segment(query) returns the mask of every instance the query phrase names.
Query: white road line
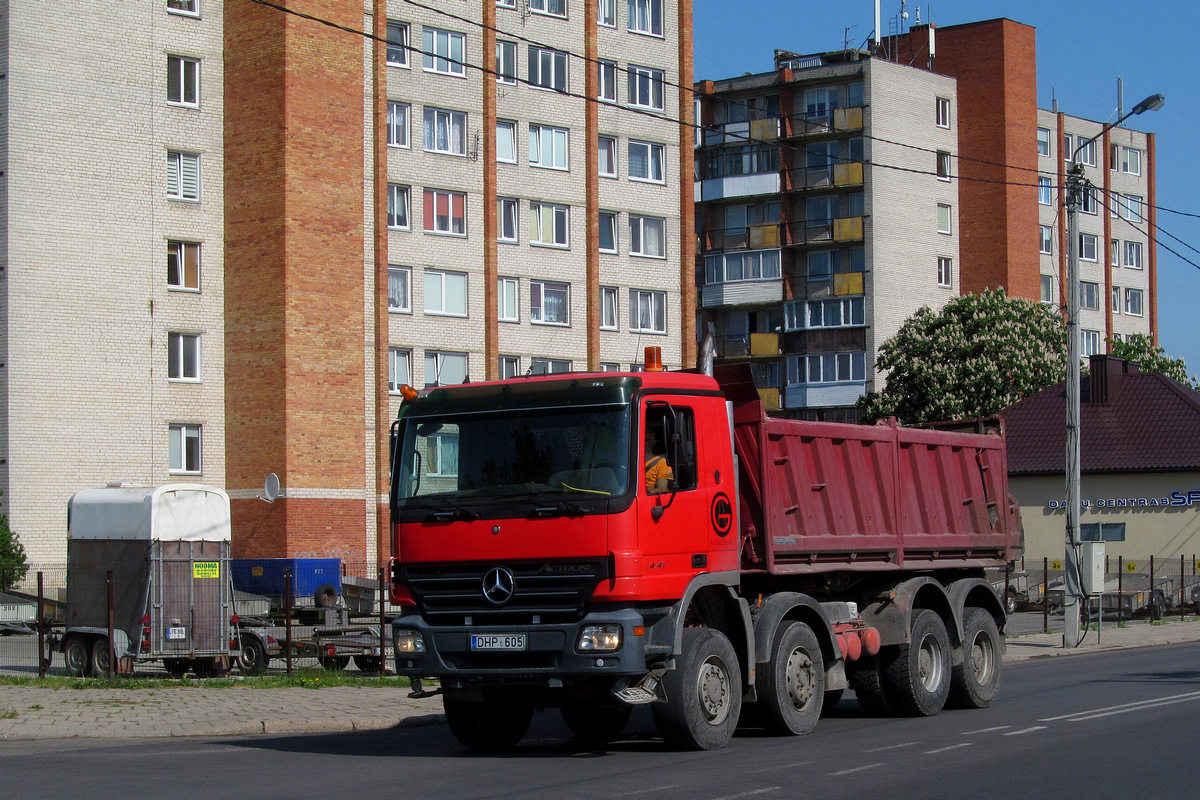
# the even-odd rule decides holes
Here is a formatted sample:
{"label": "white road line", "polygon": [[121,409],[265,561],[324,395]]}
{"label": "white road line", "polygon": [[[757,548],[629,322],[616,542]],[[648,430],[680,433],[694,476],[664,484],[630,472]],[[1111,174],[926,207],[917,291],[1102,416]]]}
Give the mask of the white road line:
{"label": "white road line", "polygon": [[861,766],[840,771],[829,773],[830,776],[840,776],[847,775],[883,766],[885,765],[881,762],[873,764]]}
{"label": "white road line", "polygon": [[1039,725],[1024,729],[1001,734],[1007,736],[1020,735],[1045,729],[1049,726],[1043,726]]}
{"label": "white road line", "polygon": [[960,735],[967,736],[1006,730],[1012,726],[1004,725],[1002,726],[997,726],[963,733]]}
{"label": "white road line", "polygon": [[937,754],[962,748],[972,746],[972,743],[958,743],[960,744],[951,745],[946,747],[925,751],[925,754]]}
{"label": "white road line", "polygon": [[812,762],[806,762],[796,762],[789,764],[779,765],[752,770],[747,771],[747,774],[758,774],[782,770],[789,770],[801,767],[809,766]]}
{"label": "white road line", "polygon": [[747,798],[772,792],[779,791],[782,787],[768,787],[762,789],[754,790],[734,795],[732,795],[720,798],[714,798],[714,800],[740,800],[740,798]]}
{"label": "white road line", "polygon": [[1116,711],[1122,709],[1135,709],[1141,707],[1153,707],[1149,704],[1160,704],[1166,701],[1180,701],[1192,699],[1200,699],[1200,691],[1192,692],[1112,706],[1082,711],[1050,718],[1039,719],[1040,722],[1050,722],[1098,714],[1102,712]]}
{"label": "white road line", "polygon": [[615,793],[611,796],[618,797],[630,797],[655,792],[660,792],[683,787],[683,784],[673,784],[671,785],[666,785],[620,793]]}
{"label": "white road line", "polygon": [[1147,704],[1137,707],[1120,709],[1103,712],[1099,712],[1085,716],[1074,717],[1067,720],[1073,722],[1084,721],[1126,713],[1188,702],[1196,700],[1200,700],[1200,697],[1187,697],[1185,698],[1171,699]]}
{"label": "white road line", "polygon": [[882,752],[904,748],[918,745],[922,742],[916,741],[907,742],[873,749],[864,750],[863,753],[873,753]]}

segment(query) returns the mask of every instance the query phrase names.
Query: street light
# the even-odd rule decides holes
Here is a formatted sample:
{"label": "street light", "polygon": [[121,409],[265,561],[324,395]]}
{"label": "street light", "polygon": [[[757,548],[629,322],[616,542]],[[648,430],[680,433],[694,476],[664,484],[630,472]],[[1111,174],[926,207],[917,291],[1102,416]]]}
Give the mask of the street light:
{"label": "street light", "polygon": [[1162,94],[1154,94],[1135,105],[1133,109],[1115,122],[1105,124],[1099,133],[1079,144],[1072,153],[1072,167],[1067,177],[1067,228],[1068,248],[1067,301],[1067,336],[1066,485],[1067,493],[1064,602],[1064,647],[1075,648],[1080,640],[1080,602],[1082,595],[1079,562],[1080,529],[1079,525],[1081,468],[1080,461],[1080,377],[1081,345],[1079,325],[1079,296],[1080,282],[1078,214],[1083,195],[1089,185],[1084,176],[1083,166],[1078,157],[1083,149],[1132,116],[1159,109],[1164,105],[1165,99]]}

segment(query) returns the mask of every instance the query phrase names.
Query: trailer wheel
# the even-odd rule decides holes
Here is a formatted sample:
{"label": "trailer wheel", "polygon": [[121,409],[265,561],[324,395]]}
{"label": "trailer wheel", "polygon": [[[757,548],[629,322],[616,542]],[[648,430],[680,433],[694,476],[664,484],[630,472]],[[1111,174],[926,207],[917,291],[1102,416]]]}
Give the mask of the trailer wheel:
{"label": "trailer wheel", "polygon": [[111,658],[111,654],[109,645],[109,641],[107,637],[99,637],[94,642],[92,647],[91,662],[92,668],[91,672],[94,677],[107,677]]}
{"label": "trailer wheel", "polygon": [[183,658],[166,658],[163,662],[164,668],[170,676],[172,678],[177,680],[183,678],[186,674],[190,665],[189,659]]}
{"label": "trailer wheel", "polygon": [[713,750],[722,748],[732,737],[740,715],[742,698],[742,680],[739,662],[729,640],[718,630],[700,627],[683,629],[682,652],[676,659],[676,668],[663,675],[662,684],[667,703],[653,703],[652,710],[660,735],[670,746],[692,750]]}
{"label": "trailer wheel", "polygon": [[819,720],[824,698],[824,665],[819,643],[811,628],[805,622],[785,622],[779,628],[772,649],[772,656],[763,669],[761,684],[762,693],[758,702],[762,712],[764,728],[772,735],[801,735],[810,732]]}
{"label": "trailer wheel", "polygon": [[962,664],[953,667],[948,705],[957,708],[987,708],[994,699],[1000,687],[1002,670],[1002,641],[994,619],[986,610],[977,607],[966,609],[964,624],[964,639],[962,649]]}
{"label": "trailer wheel", "polygon": [[269,662],[269,657],[263,644],[259,638],[251,634],[241,634],[240,639],[241,649],[238,661],[242,673],[246,675],[259,676],[265,673]]}
{"label": "trailer wheel", "polygon": [[371,655],[354,655],[353,660],[358,669],[362,672],[372,674],[382,674],[384,666],[384,657]]}
{"label": "trailer wheel", "polygon": [[330,584],[322,584],[314,591],[314,601],[317,608],[331,608],[335,607],[338,596],[338,592],[334,586]]}
{"label": "trailer wheel", "polygon": [[532,720],[533,708],[529,705],[520,704],[498,688],[493,692],[485,692],[485,699],[481,701],[459,699],[448,695],[443,695],[443,705],[448,725],[456,739],[467,748],[480,751],[496,752],[508,750],[515,746],[526,733]]}
{"label": "trailer wheel", "polygon": [[854,692],[859,705],[865,715],[877,717],[890,716],[891,709],[884,691],[878,659],[872,656],[855,663],[854,667],[847,666],[847,679],[850,687]]}
{"label": "trailer wheel", "polygon": [[1009,586],[1005,592],[1004,602],[1005,612],[1010,615],[1016,612],[1018,602],[1017,591],[1013,588]]}
{"label": "trailer wheel", "polygon": [[87,642],[78,636],[72,636],[67,639],[64,649],[64,656],[67,675],[74,677],[83,677],[89,674],[91,670],[91,654]]}
{"label": "trailer wheel", "polygon": [[633,710],[631,706],[616,705],[612,706],[578,706],[562,707],[561,712],[564,722],[574,735],[588,745],[604,745],[618,738],[628,723]]}
{"label": "trailer wheel", "polygon": [[937,714],[944,705],[949,692],[951,665],[949,640],[944,624],[936,613],[927,609],[914,609],[910,641],[889,650],[883,657],[882,677],[885,691],[891,706],[898,713],[910,716],[931,716]]}
{"label": "trailer wheel", "polygon": [[319,662],[323,669],[333,671],[343,671],[350,662],[350,656],[330,656],[326,655],[318,657]]}

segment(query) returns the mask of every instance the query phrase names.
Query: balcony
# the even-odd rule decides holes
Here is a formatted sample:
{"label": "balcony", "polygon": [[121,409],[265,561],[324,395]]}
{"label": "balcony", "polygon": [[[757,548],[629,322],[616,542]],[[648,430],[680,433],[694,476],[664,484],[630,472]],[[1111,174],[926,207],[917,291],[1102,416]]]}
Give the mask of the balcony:
{"label": "balcony", "polygon": [[701,289],[701,306],[707,308],[726,306],[751,305],[769,303],[781,303],[783,299],[783,278],[765,278],[760,280],[744,280],[731,282],[706,284]]}
{"label": "balcony", "polygon": [[823,167],[800,167],[784,170],[783,191],[799,191],[811,189],[834,187],[861,187],[863,183],[863,166],[861,162],[852,162]]}
{"label": "balcony", "polygon": [[701,231],[701,252],[728,251],[732,250],[778,248],[781,240],[780,226],[777,222],[743,227]]}
{"label": "balcony", "polygon": [[778,194],[780,192],[781,180],[779,171],[739,175],[707,179],[694,183],[694,202],[704,202],[737,197]]}
{"label": "balcony", "polygon": [[806,112],[782,118],[782,136],[786,138],[800,138],[837,132],[860,131],[863,127],[863,107],[841,109],[833,109],[821,116],[809,116]]}
{"label": "balcony", "polygon": [[703,132],[703,146],[708,147],[729,144],[745,144],[748,140],[759,141],[774,141],[780,137],[781,119],[774,117],[764,119],[723,123],[704,127]]}
{"label": "balcony", "polygon": [[861,241],[863,237],[863,217],[851,217],[828,220],[791,222],[785,224],[785,245],[825,244]]}
{"label": "balcony", "polygon": [[783,391],[784,408],[799,408],[833,406],[853,406],[866,390],[866,381],[823,384],[797,384],[787,386]]}
{"label": "balcony", "polygon": [[748,334],[730,334],[715,337],[715,351],[718,358],[770,357],[777,357],[780,353],[780,335],[775,333],[750,333]]}

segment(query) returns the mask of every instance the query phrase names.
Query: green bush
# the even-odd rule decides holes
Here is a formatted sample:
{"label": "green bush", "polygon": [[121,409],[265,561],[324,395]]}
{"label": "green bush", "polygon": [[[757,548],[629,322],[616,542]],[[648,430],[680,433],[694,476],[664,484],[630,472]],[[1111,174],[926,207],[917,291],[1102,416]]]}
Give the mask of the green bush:
{"label": "green bush", "polygon": [[24,549],[15,533],[9,529],[7,514],[0,513],[0,591],[7,591],[18,585],[24,578],[28,570],[28,566]]}

